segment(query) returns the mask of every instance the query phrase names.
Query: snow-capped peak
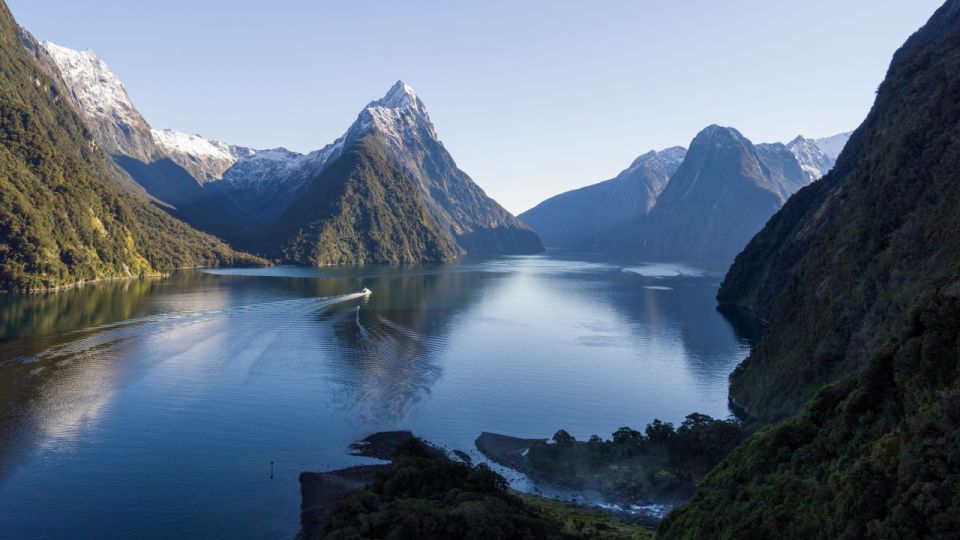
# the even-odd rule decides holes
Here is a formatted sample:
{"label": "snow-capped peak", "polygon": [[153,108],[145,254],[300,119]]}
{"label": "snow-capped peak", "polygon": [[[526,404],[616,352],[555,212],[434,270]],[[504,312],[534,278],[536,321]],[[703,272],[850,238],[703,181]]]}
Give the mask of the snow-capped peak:
{"label": "snow-capped peak", "polygon": [[423,106],[413,88],[399,79],[390,89],[383,98],[372,102],[366,107],[381,107],[393,109],[403,107],[412,107]]}
{"label": "snow-capped peak", "polygon": [[79,51],[67,48],[48,41],[41,41],[40,45],[53,59],[81,107],[83,113],[92,119],[103,117],[129,125],[139,116],[130,100],[125,87],[121,80],[111,71],[108,65],[89,50]]}
{"label": "snow-capped peak", "polygon": [[157,145],[163,150],[169,153],[177,152],[191,155],[201,158],[232,160],[253,155],[253,151],[247,148],[237,147],[229,145],[220,141],[208,139],[196,134],[188,134],[171,129],[157,130],[152,128],[151,132]]}
{"label": "snow-capped peak", "polygon": [[370,102],[359,115],[357,120],[348,130],[344,138],[348,142],[355,140],[372,131],[382,135],[390,147],[398,150],[416,145],[417,141],[427,138],[440,142],[424,105],[412,88],[402,81],[397,81],[390,89],[383,98]]}
{"label": "snow-capped peak", "polygon": [[208,139],[198,135],[185,133],[170,129],[161,130],[151,129],[151,134],[155,143],[164,155],[168,156],[188,171],[201,182],[217,180],[221,179],[226,171],[240,159],[249,158],[256,155],[256,151],[249,148],[231,145],[215,140]]}
{"label": "snow-capped peak", "polygon": [[784,146],[792,153],[800,166],[811,182],[817,180],[827,173],[834,166],[834,160],[822,151],[815,142],[802,136],[798,136]]}

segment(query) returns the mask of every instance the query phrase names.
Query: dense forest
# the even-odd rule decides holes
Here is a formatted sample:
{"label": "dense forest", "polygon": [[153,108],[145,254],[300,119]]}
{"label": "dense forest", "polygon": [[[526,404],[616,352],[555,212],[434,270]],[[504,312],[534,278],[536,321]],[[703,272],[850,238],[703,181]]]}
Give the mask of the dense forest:
{"label": "dense forest", "polygon": [[565,430],[556,431],[550,442],[544,439],[525,439],[484,432],[476,441],[476,446],[486,457],[499,464],[518,470],[537,482],[600,495],[605,501],[627,507],[632,505],[675,504],[688,501],[704,475],[729,454],[748,435],[748,431],[738,420],[716,420],[705,414],[692,413],[676,428],[672,423],[655,420],[640,431],[627,427],[619,428],[607,441],[595,434],[585,441],[578,441]]}
{"label": "dense forest", "polygon": [[896,54],[870,114],[851,139],[832,174],[798,193],[737,258],[718,294],[722,305],[747,309],[769,321],[770,329],[732,377],[731,397],[764,422],[794,415],[759,431],[707,476],[691,503],[670,516],[659,529],[665,538],[951,538],[960,527],[960,225],[960,15],[960,0],[949,0]]}
{"label": "dense forest", "polygon": [[306,540],[314,538],[333,539],[385,538],[400,539],[571,539],[589,537],[603,540],[638,539],[652,537],[652,533],[641,527],[624,525],[595,511],[572,508],[562,504],[518,495],[511,492],[505,479],[482,464],[473,466],[464,453],[465,461],[453,461],[442,452],[414,438],[396,448],[391,467],[379,474],[368,487],[351,493],[339,500],[327,517],[326,527],[307,536]]}
{"label": "dense forest", "polygon": [[178,267],[259,262],[255,258],[238,253],[211,236],[197,232],[111,180],[106,158],[68,99],[61,96],[59,87],[39,69],[30,55],[23,47],[10,11],[4,5],[0,7],[0,290],[30,290],[63,286],[82,281],[163,273]]}
{"label": "dense forest", "polygon": [[435,222],[422,199],[422,193],[411,178],[389,162],[383,153],[382,144],[375,137],[369,136],[360,140],[310,182],[305,190],[278,219],[271,238],[290,238],[282,248],[281,259],[286,263],[316,266],[335,264],[445,262],[453,260],[457,254],[457,247],[452,237]]}

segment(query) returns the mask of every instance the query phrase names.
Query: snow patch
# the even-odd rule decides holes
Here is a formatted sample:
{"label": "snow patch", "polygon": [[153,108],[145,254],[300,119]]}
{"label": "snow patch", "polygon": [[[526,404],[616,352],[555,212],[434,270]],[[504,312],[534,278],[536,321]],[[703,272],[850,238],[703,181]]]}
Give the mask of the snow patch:
{"label": "snow patch", "polygon": [[242,155],[249,156],[254,154],[253,150],[247,149],[239,150],[239,147],[234,147],[220,141],[208,139],[198,135],[185,133],[170,129],[159,130],[151,129],[151,133],[155,142],[163,151],[187,154],[200,158],[211,158],[234,162]]}
{"label": "snow patch", "polygon": [[107,64],[101,60],[90,50],[78,51],[47,41],[41,41],[40,45],[53,59],[65,80],[70,84],[72,92],[79,103],[84,114],[93,119],[103,118],[112,119],[124,125],[131,125],[139,115],[130,100],[125,87],[120,79],[112,72]]}

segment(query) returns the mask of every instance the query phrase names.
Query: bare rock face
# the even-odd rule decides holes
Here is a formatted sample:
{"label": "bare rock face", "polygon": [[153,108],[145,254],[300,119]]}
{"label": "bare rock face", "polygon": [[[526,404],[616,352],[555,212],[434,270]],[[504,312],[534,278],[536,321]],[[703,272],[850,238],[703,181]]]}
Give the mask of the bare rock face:
{"label": "bare rock face", "polygon": [[185,169],[200,183],[204,183],[222,179],[225,172],[241,159],[251,157],[256,154],[255,150],[245,147],[227,144],[220,141],[205,138],[199,135],[185,133],[170,129],[160,130],[150,129],[153,139],[163,155],[168,157]]}
{"label": "bare rock face", "polygon": [[792,141],[786,144],[786,147],[793,155],[806,175],[809,183],[818,180],[830,171],[833,167],[835,163],[835,158],[826,153],[815,141],[799,136]]}
{"label": "bare rock face", "polygon": [[148,163],[161,155],[156,145],[149,125],[132,103],[122,82],[92,51],[77,51],[43,40],[36,49],[38,55],[40,49],[56,65],[70,95],[89,126],[108,154],[124,154]]}
{"label": "bare rock face", "polygon": [[373,135],[383,143],[389,158],[415,179],[435,220],[448,230],[467,253],[535,253],[543,250],[543,246],[537,234],[492,199],[464,172],[460,170],[440,140],[423,103],[410,86],[399,80],[383,98],[372,102],[358,115],[358,119],[348,130],[343,139],[347,145],[367,135]]}

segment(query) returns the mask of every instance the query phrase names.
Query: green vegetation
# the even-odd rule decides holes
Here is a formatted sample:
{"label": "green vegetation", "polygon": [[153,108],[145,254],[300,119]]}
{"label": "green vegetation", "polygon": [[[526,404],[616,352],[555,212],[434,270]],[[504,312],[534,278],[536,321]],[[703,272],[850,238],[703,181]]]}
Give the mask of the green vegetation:
{"label": "green vegetation", "polygon": [[332,539],[349,538],[430,539],[462,538],[469,539],[551,539],[574,538],[619,539],[644,538],[649,536],[649,532],[641,528],[618,523],[596,512],[568,507],[564,505],[515,495],[509,491],[505,480],[484,465],[473,466],[448,459],[440,452],[414,438],[398,446],[393,463],[387,471],[380,473],[371,485],[341,498],[327,518],[327,527],[319,537]]}
{"label": "green vegetation", "polygon": [[744,250],[730,270],[717,296],[723,305],[745,307],[770,323],[769,331],[731,378],[731,396],[751,413],[766,420],[776,420],[797,412],[819,388],[859,370],[871,351],[899,333],[906,309],[938,279],[951,275],[960,264],[960,182],[956,181],[960,158],[960,21],[958,3],[952,0],[896,54],[870,114],[854,134],[830,175],[797,193]]}
{"label": "green vegetation", "polygon": [[290,239],[282,249],[282,261],[293,264],[321,265],[374,263],[403,264],[426,262],[446,262],[455,258],[457,249],[453,239],[438,226],[423,203],[419,189],[412,180],[390,164],[375,138],[368,137],[358,142],[310,183],[309,188],[280,217],[270,237]]}
{"label": "green vegetation", "polygon": [[633,540],[652,539],[655,535],[653,531],[644,527],[625,523],[600,510],[583,506],[573,506],[565,502],[528,495],[519,495],[526,505],[534,509],[547,520],[561,524],[563,533],[579,538],[602,540]]}
{"label": "green vegetation", "polygon": [[201,234],[150,205],[147,201],[123,191],[109,179],[106,159],[68,100],[62,97],[53,81],[42,73],[21,43],[14,20],[5,5],[0,5],[0,291],[42,289],[95,279],[125,277],[162,273],[177,267],[258,262],[254,258],[237,253],[211,236]]}
{"label": "green vegetation", "polygon": [[698,538],[719,536],[734,538],[950,538],[960,529],[960,278],[927,295],[910,314],[905,332],[898,338],[876,350],[861,373],[854,378],[824,387],[799,415],[759,431],[710,474],[690,504],[674,512],[661,524],[660,533],[664,538]]}
{"label": "green vegetation", "polygon": [[737,258],[718,295],[722,303],[746,308],[770,321],[770,330],[732,377],[731,396],[765,422],[800,412],[758,431],[708,474],[690,504],[673,512],[661,525],[659,535],[665,538],[955,538],[960,528],[960,181],[960,0],[950,0],[896,54],[871,113],[851,139],[832,174],[798,193]]}
{"label": "green vegetation", "polygon": [[524,469],[531,476],[577,489],[588,489],[603,493],[609,500],[645,504],[687,501],[692,496],[695,485],[703,476],[745,438],[745,432],[738,422],[730,420],[716,420],[706,415],[696,413],[689,415],[676,430],[673,425],[656,420],[647,425],[643,433],[627,427],[618,430],[606,441],[595,435],[585,442],[579,442],[562,429],[553,436],[553,444],[539,442],[532,445],[527,452]]}

